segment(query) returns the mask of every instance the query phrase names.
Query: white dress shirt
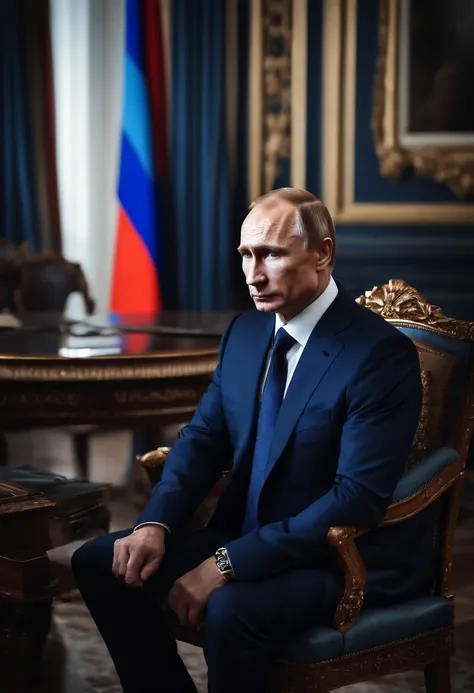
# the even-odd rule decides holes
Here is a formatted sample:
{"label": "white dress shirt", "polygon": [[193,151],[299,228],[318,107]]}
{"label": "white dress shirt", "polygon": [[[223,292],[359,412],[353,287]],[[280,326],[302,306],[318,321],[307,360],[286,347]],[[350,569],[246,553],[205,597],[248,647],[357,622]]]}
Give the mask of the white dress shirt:
{"label": "white dress shirt", "polygon": [[[324,292],[303,310],[286,324],[282,322],[278,314],[275,315],[275,335],[282,326],[297,342],[288,350],[286,357],[287,359],[287,377],[285,389],[286,394],[289,384],[308,340],[312,332],[319,321],[335,299],[338,293],[338,288],[336,283],[332,277]],[[139,524],[135,529],[148,525],[155,525],[162,526],[169,531],[168,526],[158,521]],[[261,392],[267,376],[270,361],[271,352],[269,351],[265,376],[262,383]]]}
{"label": "white dress shirt", "polygon": [[[282,322],[278,314],[275,317],[275,335],[282,326],[297,342],[288,350],[286,357],[287,359],[287,377],[285,389],[285,395],[305,346],[312,332],[319,321],[335,299],[338,293],[338,287],[331,275],[330,282],[322,294],[297,315],[286,324]],[[270,354],[269,352],[266,372],[262,385],[262,390],[267,375],[270,362]]]}

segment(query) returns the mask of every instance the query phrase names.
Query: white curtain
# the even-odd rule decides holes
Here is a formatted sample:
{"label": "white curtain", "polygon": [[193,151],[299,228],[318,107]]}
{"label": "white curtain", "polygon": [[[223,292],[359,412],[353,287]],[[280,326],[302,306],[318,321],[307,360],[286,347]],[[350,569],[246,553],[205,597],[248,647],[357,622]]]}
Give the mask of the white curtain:
{"label": "white curtain", "polygon": [[[57,166],[64,255],[70,260],[81,264],[97,304],[96,313],[106,313],[108,306],[114,250],[117,213],[117,199],[116,192],[120,142],[122,103],[125,5],[123,0],[51,0],[51,26],[55,99]],[[74,297],[69,309],[74,313],[81,310]]]}

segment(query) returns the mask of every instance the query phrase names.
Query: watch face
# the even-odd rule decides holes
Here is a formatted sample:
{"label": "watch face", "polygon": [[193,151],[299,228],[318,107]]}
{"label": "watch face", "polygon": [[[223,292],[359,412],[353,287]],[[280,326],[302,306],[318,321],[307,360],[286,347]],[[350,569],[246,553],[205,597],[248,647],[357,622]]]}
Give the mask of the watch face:
{"label": "watch face", "polygon": [[216,564],[219,571],[223,573],[227,572],[231,572],[231,566],[227,556],[225,552],[217,551],[215,555],[216,559]]}
{"label": "watch face", "polygon": [[225,570],[226,569],[225,560],[222,556],[219,556],[217,559],[217,566],[218,568],[221,572]]}

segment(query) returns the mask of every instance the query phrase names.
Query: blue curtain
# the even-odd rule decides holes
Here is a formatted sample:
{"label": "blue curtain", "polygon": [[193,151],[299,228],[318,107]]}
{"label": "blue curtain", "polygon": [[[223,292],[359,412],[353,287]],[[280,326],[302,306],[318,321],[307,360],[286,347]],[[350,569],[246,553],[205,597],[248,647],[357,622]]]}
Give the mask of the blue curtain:
{"label": "blue curtain", "polygon": [[19,0],[15,3],[1,0],[0,5],[0,234],[16,244],[26,240],[36,251],[40,243],[37,216],[27,96],[27,76],[25,34],[25,3]]}
{"label": "blue curtain", "polygon": [[240,258],[235,249],[238,244],[242,222],[248,212],[249,202],[249,168],[248,153],[249,131],[249,73],[250,51],[250,4],[253,0],[239,0],[238,5],[237,32],[238,57],[237,64],[237,116],[235,164],[233,193],[234,197],[234,208],[233,225],[236,240],[233,259],[236,264],[232,265],[233,301],[233,307],[246,310],[254,307],[253,301],[249,297],[249,293],[243,276]]}
{"label": "blue curtain", "polygon": [[239,231],[234,219],[235,199],[231,184],[226,118],[226,3],[220,0],[174,0],[172,22],[172,65],[171,178],[174,215],[174,233],[176,245],[177,293],[177,307],[181,309],[217,310],[231,307]]}

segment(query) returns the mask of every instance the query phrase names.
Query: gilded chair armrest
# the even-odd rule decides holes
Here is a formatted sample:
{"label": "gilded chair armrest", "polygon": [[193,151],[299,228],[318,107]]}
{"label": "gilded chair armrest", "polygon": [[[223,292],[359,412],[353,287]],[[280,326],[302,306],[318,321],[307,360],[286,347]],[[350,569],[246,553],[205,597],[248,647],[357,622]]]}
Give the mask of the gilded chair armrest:
{"label": "gilded chair armrest", "polygon": [[367,571],[355,543],[355,538],[381,527],[404,521],[417,514],[437,499],[458,481],[464,475],[464,465],[457,452],[450,448],[441,448],[428,455],[417,465],[404,475],[397,486],[393,497],[394,501],[389,507],[384,518],[377,528],[360,528],[349,526],[329,528],[328,541],[336,549],[344,574],[344,594],[336,610],[333,622],[334,627],[341,632],[346,632],[356,623],[361,611],[367,591]]}
{"label": "gilded chair armrest", "polygon": [[351,526],[330,527],[328,534],[328,540],[337,552],[340,563],[344,573],[344,594],[336,610],[333,620],[333,626],[342,633],[346,632],[354,626],[360,614],[368,588],[367,571],[354,540],[364,531]]}
{"label": "gilded chair armrest", "polygon": [[[213,514],[219,498],[227,483],[227,474],[225,471],[222,476],[215,485],[207,496],[201,503],[188,524],[188,530],[193,531],[200,529],[206,526]],[[154,486],[160,481],[165,463],[171,448],[167,447],[160,447],[142,455],[137,455],[136,460],[143,468],[147,473],[151,483]]]}
{"label": "gilded chair armrest", "polygon": [[146,472],[153,487],[160,481],[164,465],[166,461],[171,448],[167,447],[158,447],[158,448],[142,455],[137,455],[136,460]]}
{"label": "gilded chair armrest", "polygon": [[427,454],[416,464],[406,471],[396,486],[393,496],[392,502],[397,502],[403,500],[417,492],[423,488],[433,479],[459,459],[459,454],[455,449],[447,447],[441,447]]}
{"label": "gilded chair armrest", "polygon": [[[456,451],[449,448],[441,448],[429,455],[414,468],[405,474],[394,493],[394,501],[389,507],[383,520],[377,527],[381,527],[405,520],[420,512],[454,484],[456,480],[463,476],[463,464]],[[333,621],[334,627],[341,632],[346,632],[355,625],[362,609],[368,586],[366,568],[355,543],[356,538],[371,531],[371,529],[346,526],[329,528],[328,541],[336,549],[344,574],[344,594],[337,607]],[[170,450],[168,447],[161,447],[143,455],[138,455],[137,460],[147,472],[153,485],[160,480],[163,468]],[[192,529],[203,527],[213,513],[217,499],[225,486],[226,480],[224,476],[201,506],[191,524]]]}

